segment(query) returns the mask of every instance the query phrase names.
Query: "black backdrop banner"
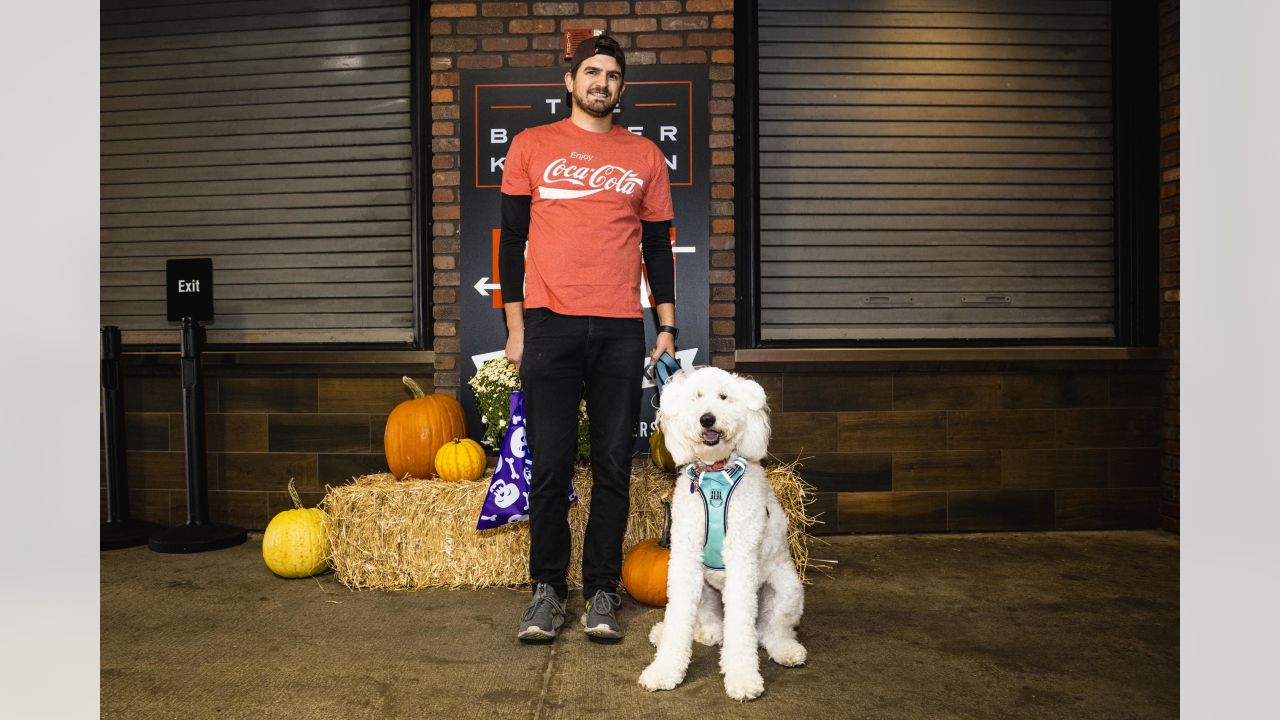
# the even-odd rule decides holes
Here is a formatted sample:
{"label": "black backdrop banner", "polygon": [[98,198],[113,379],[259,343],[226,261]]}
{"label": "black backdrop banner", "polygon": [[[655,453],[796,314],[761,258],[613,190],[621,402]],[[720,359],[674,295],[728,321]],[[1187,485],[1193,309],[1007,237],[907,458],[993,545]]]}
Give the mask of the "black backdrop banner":
{"label": "black backdrop banner", "polygon": [[[468,382],[485,360],[502,355],[506,339],[497,264],[497,250],[500,225],[500,187],[505,156],[512,138],[520,131],[567,117],[569,99],[564,87],[564,67],[475,71],[462,71],[460,92],[461,188],[460,316],[459,320],[461,396],[472,438],[479,439],[484,431]],[[674,210],[673,239],[676,267],[676,314],[681,333],[676,347],[683,367],[709,363],[708,229],[709,215],[708,79],[706,65],[671,65],[629,67],[624,96],[613,121],[655,142],[667,160]],[[646,450],[654,419],[654,389],[647,379],[644,383],[641,421],[637,433],[637,450]],[[642,283],[641,302],[650,318],[646,323],[647,347],[653,347],[655,323],[646,285]]]}

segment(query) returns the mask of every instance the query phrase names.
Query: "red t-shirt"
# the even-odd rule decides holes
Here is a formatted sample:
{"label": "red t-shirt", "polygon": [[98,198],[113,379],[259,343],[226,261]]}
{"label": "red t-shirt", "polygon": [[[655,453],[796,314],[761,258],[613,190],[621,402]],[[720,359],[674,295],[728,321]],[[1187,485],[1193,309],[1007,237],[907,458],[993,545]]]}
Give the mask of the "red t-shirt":
{"label": "red t-shirt", "polygon": [[674,218],[665,158],[653,142],[616,125],[608,133],[595,133],[580,128],[567,118],[554,123],[527,129],[514,136],[505,161],[501,193],[512,195],[531,195],[531,215],[526,257],[525,307],[544,307],[561,314],[613,317],[643,317],[640,303],[641,221],[660,221]]}

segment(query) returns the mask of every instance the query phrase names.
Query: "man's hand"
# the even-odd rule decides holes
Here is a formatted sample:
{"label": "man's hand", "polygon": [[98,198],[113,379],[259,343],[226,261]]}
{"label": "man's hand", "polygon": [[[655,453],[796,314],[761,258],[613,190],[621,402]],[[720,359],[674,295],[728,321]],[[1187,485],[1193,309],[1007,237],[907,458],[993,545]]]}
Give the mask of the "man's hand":
{"label": "man's hand", "polygon": [[676,356],[676,348],[675,341],[670,334],[664,332],[657,335],[654,347],[650,355],[650,360],[651,364],[657,362],[659,357],[665,352],[674,357]]}
{"label": "man's hand", "polygon": [[504,303],[504,314],[508,333],[508,337],[504,350],[505,358],[519,369],[522,361],[524,342],[524,332],[523,301]]}

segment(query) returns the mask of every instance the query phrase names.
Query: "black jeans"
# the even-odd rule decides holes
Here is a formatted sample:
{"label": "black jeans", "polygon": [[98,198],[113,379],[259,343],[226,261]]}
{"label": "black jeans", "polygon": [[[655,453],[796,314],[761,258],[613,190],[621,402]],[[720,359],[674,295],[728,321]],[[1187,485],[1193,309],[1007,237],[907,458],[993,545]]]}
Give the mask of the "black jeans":
{"label": "black jeans", "polygon": [[577,444],[577,424],[580,399],[586,399],[589,420],[593,479],[589,517],[583,545],[583,595],[589,599],[598,589],[616,593],[621,574],[622,542],[629,514],[629,488],[635,429],[638,421],[645,348],[643,319],[561,315],[540,307],[525,311],[524,349],[520,372],[524,393],[528,443],[533,461],[529,502],[531,543],[529,572],[534,583],[550,583],[562,598],[567,596],[566,574],[571,553],[571,536],[568,520],[568,496]]}

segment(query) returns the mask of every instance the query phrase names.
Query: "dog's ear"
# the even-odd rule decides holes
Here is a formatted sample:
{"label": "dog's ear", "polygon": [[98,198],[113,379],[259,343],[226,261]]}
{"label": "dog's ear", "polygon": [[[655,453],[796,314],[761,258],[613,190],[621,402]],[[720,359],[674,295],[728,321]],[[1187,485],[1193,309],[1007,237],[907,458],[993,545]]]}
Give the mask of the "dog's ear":
{"label": "dog's ear", "polygon": [[739,377],[735,391],[741,399],[748,412],[744,431],[738,440],[737,453],[750,461],[759,462],[765,458],[771,429],[770,419],[766,393],[758,383],[750,379]]}
{"label": "dog's ear", "polygon": [[764,410],[767,414],[767,397],[763,388],[756,381],[743,377],[738,377],[739,385],[737,389],[744,403],[750,411],[759,411]]}

